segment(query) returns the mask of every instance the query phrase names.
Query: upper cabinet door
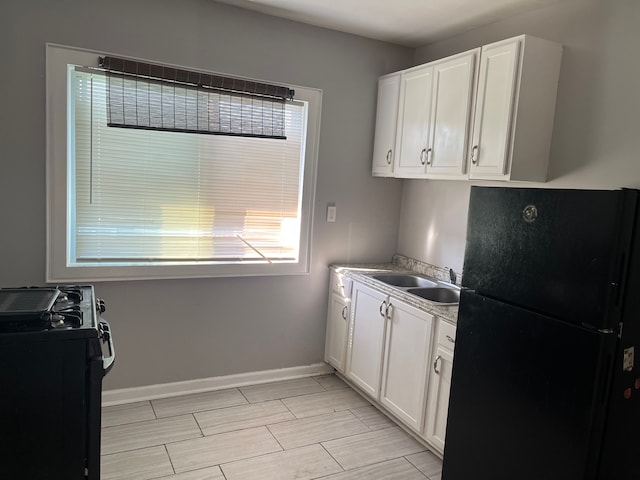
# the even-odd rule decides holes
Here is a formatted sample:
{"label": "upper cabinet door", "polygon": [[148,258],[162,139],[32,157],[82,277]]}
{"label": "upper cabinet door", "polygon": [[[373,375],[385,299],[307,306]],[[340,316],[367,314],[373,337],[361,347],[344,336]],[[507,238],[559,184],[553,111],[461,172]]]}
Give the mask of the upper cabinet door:
{"label": "upper cabinet door", "polygon": [[431,111],[431,133],[427,161],[427,177],[432,178],[466,178],[466,170],[467,148],[470,131],[476,62],[480,50],[476,49],[450,58],[444,61],[434,64],[433,71],[433,101]]}
{"label": "upper cabinet door", "polygon": [[398,126],[396,140],[396,160],[395,170],[396,176],[407,178],[424,178],[426,174],[426,164],[429,153],[430,124],[433,78],[433,70],[431,66],[413,68],[402,73],[398,117]]}
{"label": "upper cabinet door", "polygon": [[474,179],[546,182],[562,53],[562,45],[527,35],[522,36],[484,46],[481,51],[477,98],[470,155],[471,162],[469,178]]}
{"label": "upper cabinet door", "polygon": [[401,73],[396,73],[379,78],[378,84],[378,93],[374,147],[372,169],[373,176],[393,176],[393,171],[395,152],[395,146],[400,85]]}
{"label": "upper cabinet door", "polygon": [[507,172],[511,121],[512,117],[518,68],[519,50],[519,41],[509,43],[496,46],[483,48],[480,64],[478,94],[475,113],[471,157],[471,178],[503,177]]}

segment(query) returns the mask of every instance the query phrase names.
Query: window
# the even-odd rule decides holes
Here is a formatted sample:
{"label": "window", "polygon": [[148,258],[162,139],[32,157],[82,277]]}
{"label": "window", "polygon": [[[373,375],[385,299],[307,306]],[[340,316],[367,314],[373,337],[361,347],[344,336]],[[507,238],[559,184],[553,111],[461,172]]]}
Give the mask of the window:
{"label": "window", "polygon": [[[97,66],[98,53],[47,45],[48,215],[47,280],[52,282],[98,280],[292,274],[307,273],[309,268],[311,215],[314,191],[321,91],[296,87],[296,99],[284,103],[284,128],[287,138],[254,138],[262,136],[211,135],[179,132],[172,128],[157,130],[108,127],[109,79],[103,70],[88,67]],[[198,94],[180,89],[175,98],[198,101]],[[264,114],[258,109],[252,109],[253,115]]]}

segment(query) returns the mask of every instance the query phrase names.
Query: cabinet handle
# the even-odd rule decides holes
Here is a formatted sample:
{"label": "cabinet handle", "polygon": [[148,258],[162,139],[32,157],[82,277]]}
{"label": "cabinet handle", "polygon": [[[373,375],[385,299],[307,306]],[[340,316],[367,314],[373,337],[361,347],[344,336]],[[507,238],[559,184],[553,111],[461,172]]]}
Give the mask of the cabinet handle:
{"label": "cabinet handle", "polygon": [[390,310],[391,310],[393,306],[391,302],[388,302],[387,306],[385,310],[385,316],[386,318],[390,318]]}
{"label": "cabinet handle", "polygon": [[432,164],[431,161],[432,148],[428,148],[426,152],[426,163],[427,165],[431,165]]}
{"label": "cabinet handle", "polygon": [[477,146],[479,145],[474,145],[472,149],[471,160],[473,164],[477,164],[478,162],[478,155],[477,157],[479,147]]}
{"label": "cabinet handle", "polygon": [[435,373],[439,375],[440,373],[437,368],[438,361],[441,359],[441,355],[438,355],[435,359],[434,363],[433,364],[433,368]]}
{"label": "cabinet handle", "polygon": [[455,341],[451,336],[447,335],[446,336],[447,340],[452,343],[455,343]]}
{"label": "cabinet handle", "polygon": [[390,149],[387,154],[386,156],[386,160],[388,165],[391,165],[391,160],[392,150]]}
{"label": "cabinet handle", "polygon": [[342,310],[342,318],[345,320],[347,320],[347,306],[345,305]]}
{"label": "cabinet handle", "polygon": [[384,312],[383,310],[383,307],[386,307],[387,303],[386,301],[383,301],[380,306],[379,311],[381,316],[384,318],[386,317],[386,308]]}
{"label": "cabinet handle", "polygon": [[425,165],[425,155],[427,151],[426,147],[425,149],[422,149],[420,153],[420,161],[422,165]]}

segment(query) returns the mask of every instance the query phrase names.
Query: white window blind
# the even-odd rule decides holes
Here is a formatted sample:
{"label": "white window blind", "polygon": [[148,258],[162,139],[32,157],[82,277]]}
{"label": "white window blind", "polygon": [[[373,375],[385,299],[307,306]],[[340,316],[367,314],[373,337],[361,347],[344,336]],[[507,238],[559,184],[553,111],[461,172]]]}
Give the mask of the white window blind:
{"label": "white window blind", "polygon": [[299,253],[301,221],[301,209],[307,116],[307,102],[286,102],[285,115],[286,140],[250,138],[107,127],[107,80],[105,74],[70,69],[75,131],[71,194],[75,197],[69,221],[73,240],[69,244],[70,262],[77,264],[173,264],[201,262],[297,262]]}

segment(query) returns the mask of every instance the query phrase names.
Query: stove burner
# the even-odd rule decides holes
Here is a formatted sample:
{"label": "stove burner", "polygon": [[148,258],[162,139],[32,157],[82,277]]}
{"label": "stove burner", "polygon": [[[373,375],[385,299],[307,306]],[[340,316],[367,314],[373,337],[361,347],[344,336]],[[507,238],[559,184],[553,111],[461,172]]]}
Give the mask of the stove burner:
{"label": "stove burner", "polygon": [[61,315],[57,314],[53,314],[52,313],[50,322],[52,327],[56,328],[64,325],[65,317]]}
{"label": "stove burner", "polygon": [[59,296],[57,301],[70,301],[75,304],[81,303],[83,299],[82,289],[78,287],[71,286],[57,286],[56,288],[61,291],[61,295]]}
{"label": "stove burner", "polygon": [[50,314],[50,323],[53,328],[68,327],[78,327],[82,325],[83,313],[79,306],[73,306],[60,310],[55,308]]}

